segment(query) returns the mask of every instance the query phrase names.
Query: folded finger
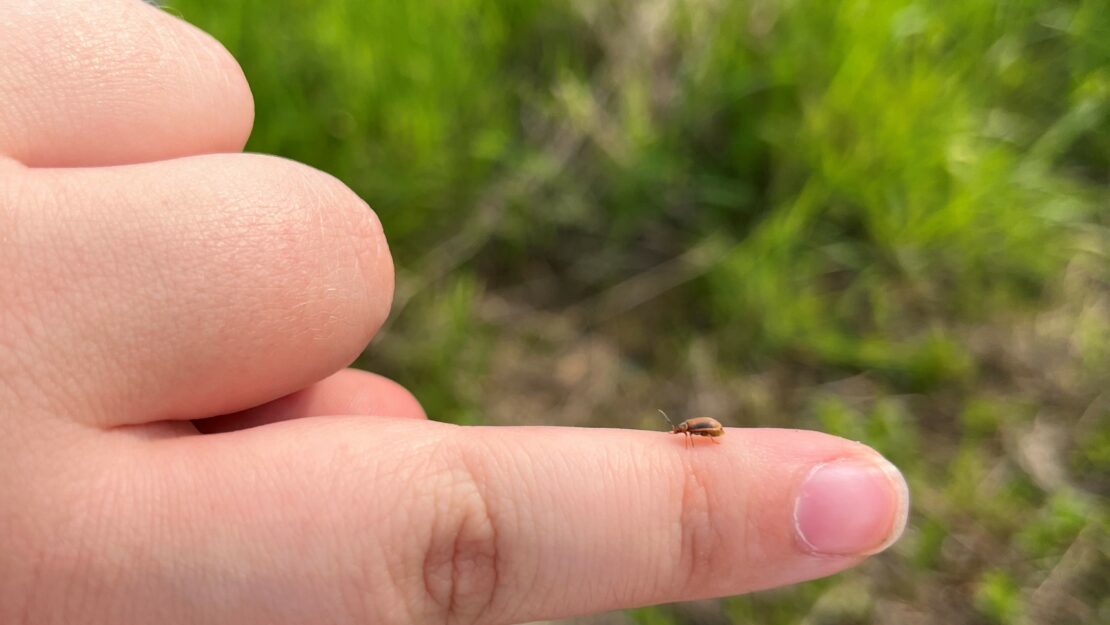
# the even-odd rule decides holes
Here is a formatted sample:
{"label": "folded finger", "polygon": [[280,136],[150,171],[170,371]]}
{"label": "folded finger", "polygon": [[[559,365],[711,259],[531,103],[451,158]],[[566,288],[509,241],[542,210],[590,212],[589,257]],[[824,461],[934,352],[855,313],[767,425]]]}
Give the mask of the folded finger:
{"label": "folded finger", "polygon": [[88,0],[57,2],[11,0],[2,3],[0,25],[0,134],[0,153],[30,166],[90,166],[142,162],[195,154],[241,150],[249,134],[253,118],[253,103],[247,83],[237,63],[218,42],[192,26],[138,0]]}
{"label": "folded finger", "polygon": [[344,415],[380,416],[422,419],[427,418],[418,401],[409,391],[394,381],[374,373],[352,369],[344,369],[304,389],[254,408],[227,415],[200,420],[194,423],[202,433],[217,433],[238,430],[284,421],[308,417]]}
{"label": "folded finger", "polygon": [[248,409],[301,389],[348,365],[361,351],[388,314],[393,290],[392,262],[378,219],[366,204],[337,180],[316,170],[278,158],[226,153],[136,165],[82,169],[25,169],[9,173],[11,195],[3,217],[13,224],[2,252],[13,278],[0,285],[0,293],[10,305],[35,311],[37,322],[25,328],[21,343],[32,347],[36,377],[58,385],[66,392],[47,394],[69,403],[54,410],[102,426],[200,418]]}

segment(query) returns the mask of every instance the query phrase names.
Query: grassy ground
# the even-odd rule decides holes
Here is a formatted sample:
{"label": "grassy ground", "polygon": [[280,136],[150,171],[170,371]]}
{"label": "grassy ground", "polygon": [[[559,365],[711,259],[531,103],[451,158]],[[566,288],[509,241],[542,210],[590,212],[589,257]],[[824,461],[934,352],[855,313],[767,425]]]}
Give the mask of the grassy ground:
{"label": "grassy ground", "polygon": [[1103,1],[953,0],[914,3],[882,0],[612,0],[601,2],[294,0],[223,3],[175,0],[171,9],[216,35],[242,62],[259,106],[251,150],[282,154],[336,174],[375,206],[387,228],[398,266],[398,298],[392,322],[360,363],[393,376],[415,390],[433,418],[466,423],[550,423],[660,428],[655,409],[715,416],[728,425],[811,427],[868,442],[905,469],[915,498],[910,529],[893,551],[832,579],[752,596],[579,619],[577,623],[1110,623],[1107,505],[1110,471],[1110,14]]}

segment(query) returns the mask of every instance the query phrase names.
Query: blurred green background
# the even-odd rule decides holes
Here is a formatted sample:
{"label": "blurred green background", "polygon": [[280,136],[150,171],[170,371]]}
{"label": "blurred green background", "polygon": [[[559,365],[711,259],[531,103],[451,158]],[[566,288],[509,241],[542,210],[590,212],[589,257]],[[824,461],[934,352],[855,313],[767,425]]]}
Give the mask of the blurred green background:
{"label": "blurred green background", "polygon": [[535,423],[663,429],[655,408],[685,416],[710,415],[729,425],[817,428],[871,444],[905,470],[914,498],[910,528],[896,548],[845,574],[795,587],[725,600],[648,608],[572,621],[651,625],[737,623],[1109,623],[1107,497],[1110,486],[1110,11],[1105,1],[678,0],[525,2],[521,1],[252,0],[230,3],[173,0],[169,9],[217,36],[239,60],[253,88],[258,113],[250,150],[285,155],[336,175],[374,205],[387,229],[399,273],[393,319],[358,364],[394,377],[415,391],[433,418],[463,423]]}

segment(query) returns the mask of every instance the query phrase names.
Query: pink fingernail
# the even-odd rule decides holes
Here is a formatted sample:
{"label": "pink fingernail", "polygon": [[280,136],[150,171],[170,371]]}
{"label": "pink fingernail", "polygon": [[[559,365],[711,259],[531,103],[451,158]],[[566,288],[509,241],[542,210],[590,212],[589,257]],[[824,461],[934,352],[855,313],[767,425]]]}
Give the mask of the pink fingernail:
{"label": "pink fingernail", "polygon": [[812,470],[799,489],[794,511],[795,530],[800,541],[811,552],[830,555],[869,555],[884,550],[896,541],[905,527],[909,500],[908,487],[900,472],[888,462],[876,456],[874,461],[852,458],[819,465]]}

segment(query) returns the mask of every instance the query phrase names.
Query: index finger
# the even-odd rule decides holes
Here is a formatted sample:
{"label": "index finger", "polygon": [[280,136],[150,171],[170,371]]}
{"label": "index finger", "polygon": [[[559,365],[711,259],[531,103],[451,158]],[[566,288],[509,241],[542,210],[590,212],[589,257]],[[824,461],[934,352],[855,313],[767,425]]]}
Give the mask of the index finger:
{"label": "index finger", "polygon": [[[194,573],[212,562],[236,562],[236,571],[267,571],[267,597],[279,596],[302,613],[332,615],[337,604],[355,610],[344,614],[349,622],[520,623],[651,604],[739,594],[827,575],[851,566],[895,541],[905,524],[909,492],[896,468],[866,446],[814,432],[762,429],[729,429],[718,446],[705,439],[690,448],[666,433],[572,428],[464,428],[402,419],[367,422],[338,418],[291,421],[242,432],[166,442],[187,450],[190,471],[175,470],[174,493],[159,500],[187,503],[182,534],[160,537],[169,553],[153,562],[170,569],[182,562]],[[202,592],[251,609],[250,614],[275,615],[257,594],[258,580],[248,572]],[[226,518],[249,500],[252,531],[247,536]],[[178,577],[171,571],[133,571],[136,583]],[[192,605],[194,622],[218,616]]]}

